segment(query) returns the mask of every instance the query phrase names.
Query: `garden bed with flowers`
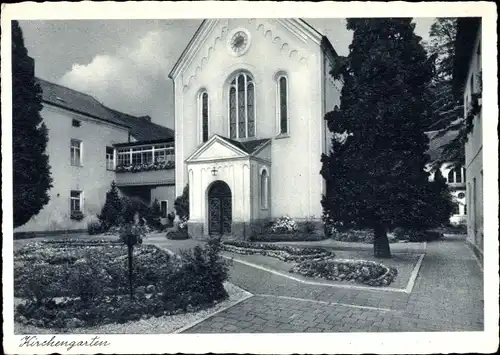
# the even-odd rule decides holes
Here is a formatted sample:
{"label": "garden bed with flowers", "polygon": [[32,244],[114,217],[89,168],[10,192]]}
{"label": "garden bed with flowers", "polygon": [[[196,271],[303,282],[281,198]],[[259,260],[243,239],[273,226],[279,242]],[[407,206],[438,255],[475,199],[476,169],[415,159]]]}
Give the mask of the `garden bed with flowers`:
{"label": "garden bed with flowers", "polygon": [[106,240],[52,240],[32,243],[14,252],[14,294],[18,304],[15,311],[16,322],[44,328],[65,329],[94,326],[110,323],[123,323],[139,319],[191,312],[210,307],[228,297],[223,284],[227,277],[227,262],[219,257],[220,244],[216,239],[203,248],[197,247],[189,252],[184,252],[177,256],[151,245],[137,245],[134,249],[133,277],[134,297],[130,298],[128,290],[127,247],[120,243]]}
{"label": "garden bed with flowers", "polygon": [[[370,254],[365,251],[338,251],[333,252],[323,248],[305,248],[276,244],[263,244],[238,241],[225,241],[222,246],[223,250],[228,256],[258,265],[284,273],[300,275],[305,279],[321,279],[336,283],[353,282],[369,286],[388,286],[405,288],[412,270],[418,259],[418,255],[394,255],[392,259],[383,264],[370,259]],[[402,275],[398,272],[400,267],[403,271]]]}
{"label": "garden bed with flowers", "polygon": [[325,239],[326,237],[323,230],[317,230],[316,226],[311,219],[299,222],[296,221],[287,216],[283,216],[273,221],[262,221],[253,223],[250,227],[251,231],[250,238],[251,241],[269,242],[288,241],[317,241]]}

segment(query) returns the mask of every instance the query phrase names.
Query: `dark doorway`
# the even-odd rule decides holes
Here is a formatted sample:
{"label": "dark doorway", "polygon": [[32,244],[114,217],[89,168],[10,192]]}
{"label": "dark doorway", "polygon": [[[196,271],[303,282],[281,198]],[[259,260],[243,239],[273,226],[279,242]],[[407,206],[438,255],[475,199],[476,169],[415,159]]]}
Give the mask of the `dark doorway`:
{"label": "dark doorway", "polygon": [[230,187],[224,182],[220,180],[215,182],[209,187],[208,196],[208,213],[209,235],[222,235],[231,233],[232,215],[232,197]]}

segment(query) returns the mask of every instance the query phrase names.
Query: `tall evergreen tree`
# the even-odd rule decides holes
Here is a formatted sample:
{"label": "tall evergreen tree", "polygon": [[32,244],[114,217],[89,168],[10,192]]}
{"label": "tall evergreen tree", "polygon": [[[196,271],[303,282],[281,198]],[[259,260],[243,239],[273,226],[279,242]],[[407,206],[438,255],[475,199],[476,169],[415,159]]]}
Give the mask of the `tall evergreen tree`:
{"label": "tall evergreen tree", "polygon": [[[335,133],[329,155],[322,155],[323,166],[321,172],[326,181],[327,190],[322,200],[325,221],[334,225],[353,226],[374,229],[374,255],[378,257],[391,257],[387,233],[388,228],[418,226],[429,204],[430,197],[421,195],[429,191],[428,174],[424,169],[429,157],[425,154],[428,147],[428,139],[424,132],[424,124],[428,115],[424,96],[434,70],[433,62],[428,60],[426,52],[420,43],[421,38],[416,35],[410,18],[374,18],[370,19],[347,19],[347,29],[354,31],[348,57],[340,58],[331,74],[336,78],[343,78],[344,84],[342,89],[340,110],[326,114],[330,130]],[[343,139],[339,139],[339,134],[344,134]]]}
{"label": "tall evergreen tree", "polygon": [[12,93],[13,99],[12,103],[13,175],[13,216],[14,228],[23,225],[33,216],[37,215],[40,211],[49,201],[48,191],[52,186],[52,180],[50,171],[49,160],[46,150],[48,139],[48,130],[44,123],[40,114],[42,107],[41,88],[36,82],[34,75],[34,60],[28,56],[28,52],[24,44],[23,33],[17,21],[12,21]]}

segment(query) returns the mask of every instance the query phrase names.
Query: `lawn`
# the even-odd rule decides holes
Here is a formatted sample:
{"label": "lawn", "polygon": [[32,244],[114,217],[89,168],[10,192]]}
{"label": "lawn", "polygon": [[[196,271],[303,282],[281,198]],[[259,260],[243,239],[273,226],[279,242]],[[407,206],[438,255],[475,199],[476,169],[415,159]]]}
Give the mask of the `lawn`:
{"label": "lawn", "polygon": [[60,330],[100,326],[111,323],[124,323],[150,317],[169,316],[206,309],[226,299],[228,295],[223,283],[227,278],[227,264],[219,255],[220,244],[216,241],[209,243],[203,248],[198,247],[179,256],[170,253],[153,245],[139,245],[134,248],[133,286],[135,295],[132,300],[129,296],[127,247],[115,241],[92,239],[56,239],[33,242],[17,248],[14,253],[14,292],[16,303],[15,317],[17,322],[27,326],[56,329]]}

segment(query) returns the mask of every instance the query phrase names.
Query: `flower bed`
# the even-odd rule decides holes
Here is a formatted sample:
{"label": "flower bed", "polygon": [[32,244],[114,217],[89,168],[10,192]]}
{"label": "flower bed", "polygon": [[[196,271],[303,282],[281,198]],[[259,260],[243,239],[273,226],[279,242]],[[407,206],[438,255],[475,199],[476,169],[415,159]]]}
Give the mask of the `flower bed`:
{"label": "flower bed", "polygon": [[251,243],[239,241],[225,241],[222,245],[223,250],[240,254],[247,255],[258,254],[273,257],[283,261],[299,261],[309,259],[315,259],[328,256],[333,257],[333,253],[320,248],[299,248],[283,245],[262,244],[256,243]]}
{"label": "flower bed", "polygon": [[213,239],[204,249],[197,247],[190,252],[184,252],[179,256],[174,256],[152,245],[142,245],[134,247],[134,278],[135,300],[128,298],[127,259],[127,251],[126,247],[114,242],[98,240],[67,240],[34,243],[16,251],[14,257],[14,287],[15,297],[23,299],[16,309],[16,321],[40,327],[65,328],[83,327],[115,322],[124,322],[152,316],[159,316],[200,310],[228,297],[222,283],[227,279],[227,264],[219,255],[220,243]]}
{"label": "flower bed", "polygon": [[286,262],[291,261],[296,263],[289,271],[306,277],[321,278],[336,281],[349,281],[356,282],[372,286],[386,286],[392,283],[397,275],[397,270],[395,269],[373,261],[357,260],[338,260],[334,259],[334,253],[328,251],[320,248],[300,248],[283,245],[263,244],[238,241],[225,241],[222,246],[223,250],[244,255],[252,255],[256,254],[273,257]]}
{"label": "flower bed", "polygon": [[250,239],[253,241],[266,242],[293,241],[318,241],[326,239],[326,238],[323,234],[315,233],[297,232],[292,233],[268,233],[256,234],[252,235]]}
{"label": "flower bed", "polygon": [[352,281],[372,286],[386,286],[392,283],[397,275],[397,270],[376,262],[361,260],[336,260],[332,258],[325,258],[321,260],[306,260],[292,267],[290,272],[313,278],[320,278],[337,281]]}

